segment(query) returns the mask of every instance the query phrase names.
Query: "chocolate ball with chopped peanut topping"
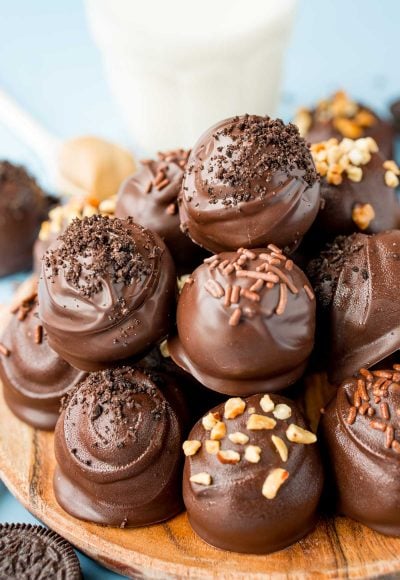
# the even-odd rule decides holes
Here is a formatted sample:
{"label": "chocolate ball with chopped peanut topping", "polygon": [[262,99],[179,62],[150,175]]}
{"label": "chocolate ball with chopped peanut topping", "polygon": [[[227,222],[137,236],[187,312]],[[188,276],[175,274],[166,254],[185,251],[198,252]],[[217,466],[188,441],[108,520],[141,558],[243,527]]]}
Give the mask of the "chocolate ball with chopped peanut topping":
{"label": "chocolate ball with chopped peanut topping", "polygon": [[394,365],[392,369],[367,371],[364,367],[353,376],[344,380],[338,390],[336,398],[331,402],[322,418],[321,431],[331,477],[330,482],[331,505],[335,503],[339,512],[381,533],[388,535],[400,536],[400,365]]}
{"label": "chocolate ball with chopped peanut topping", "polygon": [[368,137],[355,140],[345,138],[340,141],[332,139],[311,145],[311,151],[317,170],[321,177],[321,208],[311,229],[307,236],[308,240],[319,243],[331,240],[338,235],[348,235],[354,232],[374,233],[397,228],[400,223],[400,209],[395,190],[399,183],[400,170],[394,160],[384,160],[374,139]]}
{"label": "chocolate ball with chopped peanut topping", "polygon": [[260,392],[271,392],[283,389],[294,383],[303,373],[314,344],[315,316],[315,303],[313,291],[304,273],[273,244],[269,248],[221,253],[205,260],[186,281],[178,302],[177,317],[177,336],[170,338],[168,344],[170,353],[174,361],[208,388],[229,395],[248,395]]}
{"label": "chocolate ball with chopped peanut topping", "polygon": [[183,484],[183,495],[190,523],[201,538],[213,546],[227,550],[247,553],[266,554],[286,547],[303,537],[315,526],[323,482],[323,472],[314,434],[308,430],[302,415],[294,402],[278,395],[258,394],[245,399],[232,398],[210,411],[195,425],[182,447],[186,457]]}
{"label": "chocolate ball with chopped peanut topping", "polygon": [[366,137],[372,137],[377,143],[382,153],[385,158],[392,158],[394,142],[394,129],[391,123],[379,117],[374,111],[360,103],[355,101],[344,91],[338,91],[329,97],[318,102],[313,109],[300,108],[293,121],[299,128],[301,134],[309,143],[315,143],[332,138],[342,139],[344,137],[355,139]]}
{"label": "chocolate ball with chopped peanut topping", "polygon": [[178,207],[178,196],[181,190],[184,172],[190,150],[179,149],[158,154],[158,159],[143,160],[137,172],[126,179],[120,188],[117,199],[116,208],[116,216],[122,218],[133,217],[137,223],[155,232],[163,239],[170,251],[179,274],[189,273],[209,254],[203,250],[181,231]]}

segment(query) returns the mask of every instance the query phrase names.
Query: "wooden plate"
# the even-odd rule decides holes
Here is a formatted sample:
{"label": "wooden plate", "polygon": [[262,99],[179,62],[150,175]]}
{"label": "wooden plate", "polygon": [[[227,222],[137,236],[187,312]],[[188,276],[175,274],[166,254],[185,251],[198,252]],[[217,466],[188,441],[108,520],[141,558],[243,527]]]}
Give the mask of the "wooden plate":
{"label": "wooden plate", "polygon": [[[190,527],[185,513],[163,524],[135,530],[114,529],[82,522],[66,514],[56,503],[52,488],[52,477],[54,468],[53,435],[30,428],[13,416],[6,406],[1,392],[0,399],[0,477],[8,488],[31,513],[82,551],[112,570],[136,578],[246,579],[277,578],[293,579],[326,578],[361,578],[392,574],[394,579],[400,571],[400,540],[383,536],[345,518],[328,520],[322,519],[314,532],[290,548],[268,556],[249,556],[217,550],[202,542]],[[320,408],[327,388],[321,377],[316,377],[309,383],[305,403],[307,409]],[[6,315],[3,308],[1,325],[5,323]]]}

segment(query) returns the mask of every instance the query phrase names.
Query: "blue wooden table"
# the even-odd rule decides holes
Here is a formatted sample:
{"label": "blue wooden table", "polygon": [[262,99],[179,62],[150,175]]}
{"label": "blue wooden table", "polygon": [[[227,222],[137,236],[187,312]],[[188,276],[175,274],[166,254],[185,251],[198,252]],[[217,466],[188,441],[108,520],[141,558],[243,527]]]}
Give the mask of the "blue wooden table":
{"label": "blue wooden table", "polygon": [[[57,136],[65,138],[79,134],[94,133],[134,148],[124,127],[124,122],[112,100],[103,73],[100,57],[90,37],[81,0],[15,0],[0,3],[0,85],[18,100],[20,104]],[[389,100],[400,97],[400,77],[398,73],[400,54],[398,41],[400,14],[400,3],[394,0],[379,3],[374,0],[300,0],[294,33],[287,55],[280,111],[282,117],[288,121],[298,105],[309,104],[332,91],[343,87],[384,114]],[[0,125],[0,158],[7,158],[27,165],[46,185],[46,177],[39,161],[34,154]],[[34,518],[0,485],[0,522],[10,521],[33,522]],[[79,554],[86,579],[106,580],[118,577]],[[8,301],[15,285],[23,276],[18,275],[0,282],[0,303]],[[186,0],[185,7],[189,9],[194,0]]]}

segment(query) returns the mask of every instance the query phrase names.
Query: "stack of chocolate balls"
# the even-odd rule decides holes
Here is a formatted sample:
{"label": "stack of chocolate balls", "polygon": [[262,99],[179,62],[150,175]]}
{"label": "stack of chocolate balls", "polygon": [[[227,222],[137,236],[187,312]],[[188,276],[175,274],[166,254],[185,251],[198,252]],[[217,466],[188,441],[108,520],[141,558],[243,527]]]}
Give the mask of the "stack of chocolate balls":
{"label": "stack of chocolate balls", "polygon": [[[306,535],[316,525],[325,477],[316,434],[311,431],[295,400],[315,348],[315,334],[323,335],[330,376],[340,386],[323,419],[321,431],[331,488],[341,512],[385,533],[400,534],[397,493],[387,493],[373,513],[366,508],[379,478],[392,487],[400,472],[399,408],[400,371],[380,368],[400,348],[399,305],[396,289],[400,259],[399,209],[394,191],[399,173],[396,163],[383,157],[374,136],[324,134],[324,141],[309,147],[295,125],[265,117],[246,115],[222,121],[205,132],[190,152],[182,150],[161,153],[156,160],[144,160],[137,173],[123,182],[112,211],[82,215],[63,225],[43,257],[37,295],[28,296],[18,307],[1,341],[0,371],[7,403],[17,416],[36,427],[55,430],[54,495],[63,509],[78,519],[122,528],[148,525],[169,519],[186,507],[192,528],[207,543],[226,550],[263,554],[284,548]],[[367,493],[357,498],[350,492],[356,479]],[[360,109],[357,123],[366,125],[367,110]],[[307,257],[310,280],[299,265]]]}

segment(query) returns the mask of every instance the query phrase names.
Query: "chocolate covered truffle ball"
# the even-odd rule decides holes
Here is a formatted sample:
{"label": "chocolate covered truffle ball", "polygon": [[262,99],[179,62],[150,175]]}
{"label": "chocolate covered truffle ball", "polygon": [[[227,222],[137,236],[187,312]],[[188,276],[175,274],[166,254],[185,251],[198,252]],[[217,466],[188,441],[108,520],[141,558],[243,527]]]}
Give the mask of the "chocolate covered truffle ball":
{"label": "chocolate covered truffle ball", "polygon": [[182,228],[196,243],[213,252],[259,247],[272,243],[282,247],[295,246],[310,227],[318,211],[320,202],[318,176],[309,150],[294,124],[285,125],[281,120],[251,115],[227,119],[217,124],[204,133],[191,152],[185,174],[179,208]]}
{"label": "chocolate covered truffle ball", "polygon": [[121,186],[117,200],[115,213],[117,217],[124,218],[132,216],[136,222],[156,232],[165,242],[171,253],[179,273],[186,273],[192,271],[201,261],[206,253],[181,232],[177,198],[182,188],[183,173],[190,151],[177,150],[159,154],[158,160],[144,160],[136,173],[127,179]]}
{"label": "chocolate covered truffle ball", "polygon": [[363,234],[354,234],[348,237],[339,237],[322,251],[319,257],[310,263],[308,270],[321,309],[321,336],[325,338],[329,354],[329,375],[332,382],[336,383],[353,374],[361,367],[370,367],[392,354],[400,348],[400,298],[398,290],[398,282],[400,278],[400,231],[395,230],[370,236]]}
{"label": "chocolate covered truffle ball", "polygon": [[14,314],[1,338],[0,361],[0,377],[2,381],[5,401],[13,413],[23,421],[36,428],[47,430],[54,430],[59,414],[62,397],[84,377],[85,373],[75,369],[62,359],[49,347],[46,334],[38,317],[38,309],[36,299],[21,304]]}
{"label": "chocolate covered truffle ball", "polygon": [[315,316],[315,304],[314,295],[305,274],[276,247],[271,244],[268,248],[252,250],[241,249],[236,252],[222,253],[206,260],[186,282],[179,299],[177,313],[177,336],[170,339],[168,343],[170,353],[174,361],[210,389],[230,395],[241,395],[280,390],[294,383],[303,373],[314,344]]}
{"label": "chocolate covered truffle ball", "polygon": [[91,373],[70,396],[57,424],[55,436],[55,451],[57,466],[54,477],[54,488],[56,499],[65,511],[77,518],[101,524],[125,527],[135,527],[156,523],[172,517],[182,509],[181,485],[182,467],[182,456],[181,447],[184,436],[184,424],[180,413],[181,407],[180,394],[175,384],[161,375],[142,371],[131,367],[122,368]]}
{"label": "chocolate covered truffle ball", "polygon": [[89,218],[75,219],[68,227],[55,246],[47,251],[43,264],[39,287],[40,317],[48,334],[49,345],[73,366],[88,371],[106,368],[117,361],[131,357],[141,358],[155,344],[166,336],[173,320],[175,304],[175,270],[171,256],[162,240],[154,233],[134,223],[131,218],[124,220],[96,215]]}
{"label": "chocolate covered truffle ball", "polygon": [[384,160],[380,154],[376,142],[370,137],[354,140],[346,138],[340,141],[333,139],[312,145],[311,150],[317,170],[321,176],[321,208],[310,232],[310,237],[318,241],[331,240],[338,235],[347,235],[357,231],[368,233],[376,233],[390,229],[397,228],[400,222],[400,210],[395,191],[399,183],[398,176],[400,172],[396,163],[391,160]]}
{"label": "chocolate covered truffle ball", "polygon": [[380,118],[375,112],[350,98],[345,91],[338,91],[328,98],[318,102],[314,109],[301,108],[295,116],[294,122],[299,128],[301,134],[308,142],[315,143],[327,140],[333,137],[339,140],[344,138],[358,139],[362,137],[372,137],[377,143],[384,158],[393,158],[394,130],[390,123]]}
{"label": "chocolate covered truffle ball", "polygon": [[49,206],[49,201],[33,177],[21,166],[14,165],[6,161],[0,161],[0,276],[4,276],[18,271],[31,269],[32,263],[32,249],[42,221],[46,216]]}
{"label": "chocolate covered truffle ball", "polygon": [[345,379],[339,388],[335,399],[331,402],[322,418],[321,428],[329,465],[331,490],[336,500],[338,512],[384,534],[400,536],[400,365],[394,365],[394,369],[371,371],[362,368],[356,376]]}
{"label": "chocolate covered truffle ball", "polygon": [[186,456],[183,485],[184,501],[192,527],[203,540],[216,547],[236,552],[265,554],[287,547],[305,535],[314,527],[317,517],[317,509],[323,485],[323,474],[314,434],[306,429],[305,422],[294,402],[281,396],[256,394],[246,399],[233,398],[212,410],[195,425],[183,447]]}
{"label": "chocolate covered truffle ball", "polygon": [[107,215],[111,216],[114,215],[115,203],[115,197],[106,199],[100,202],[96,198],[90,197],[80,197],[76,196],[69,199],[64,205],[58,205],[49,211],[48,219],[42,223],[40,229],[37,240],[35,242],[33,251],[34,257],[34,271],[39,274],[42,266],[42,258],[47,250],[58,238],[58,237],[75,218],[89,217],[96,214]]}

